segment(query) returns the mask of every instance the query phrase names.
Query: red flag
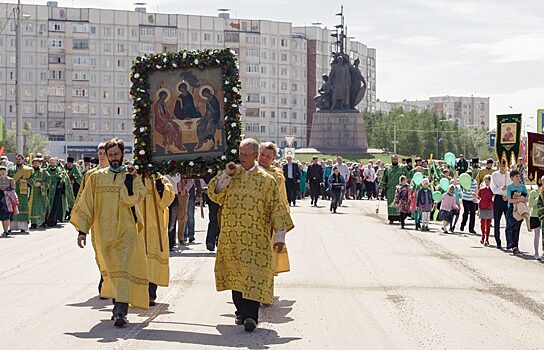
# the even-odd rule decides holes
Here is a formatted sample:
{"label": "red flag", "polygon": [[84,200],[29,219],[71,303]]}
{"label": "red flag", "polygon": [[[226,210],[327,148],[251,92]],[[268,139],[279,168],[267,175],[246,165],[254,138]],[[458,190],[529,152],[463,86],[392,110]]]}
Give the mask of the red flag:
{"label": "red flag", "polygon": [[5,149],[3,144],[0,148],[0,156],[2,156],[4,152]]}

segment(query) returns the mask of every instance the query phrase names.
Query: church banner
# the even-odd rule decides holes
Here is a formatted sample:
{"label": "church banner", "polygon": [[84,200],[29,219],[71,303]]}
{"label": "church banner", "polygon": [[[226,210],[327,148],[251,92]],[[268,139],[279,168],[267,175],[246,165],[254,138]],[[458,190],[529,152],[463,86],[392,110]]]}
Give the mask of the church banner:
{"label": "church banner", "polygon": [[497,115],[497,125],[496,148],[497,157],[499,161],[505,161],[510,166],[516,163],[520,152],[522,118],[522,114],[511,114],[507,115]]}
{"label": "church banner", "polygon": [[200,177],[206,173],[221,169],[226,162],[238,160],[237,149],[241,139],[240,107],[241,103],[239,74],[237,61],[235,53],[229,49],[219,50],[187,51],[153,54],[137,57],[133,65],[130,77],[132,82],[130,93],[134,107],[133,117],[135,129],[134,159],[136,165],[141,173],[148,174],[159,172],[163,174],[180,174],[184,177]]}
{"label": "church banner", "polygon": [[536,133],[532,133],[528,132],[528,173],[527,175],[529,180],[532,181],[536,179],[540,179],[544,174],[544,134]]}

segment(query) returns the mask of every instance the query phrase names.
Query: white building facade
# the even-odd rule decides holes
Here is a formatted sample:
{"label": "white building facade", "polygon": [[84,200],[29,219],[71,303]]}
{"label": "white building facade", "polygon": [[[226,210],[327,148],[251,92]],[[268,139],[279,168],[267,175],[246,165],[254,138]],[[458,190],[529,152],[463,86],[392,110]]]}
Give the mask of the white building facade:
{"label": "white building facade", "polygon": [[[244,104],[242,108],[245,135],[282,145],[286,135],[295,136],[295,147],[304,147],[308,144],[307,38],[298,34],[288,22],[231,19],[223,17],[199,16],[176,14],[146,13],[142,8],[133,11],[58,7],[53,1],[48,5],[23,5],[23,89],[22,105],[24,123],[33,130],[46,136],[51,142],[50,151],[59,156],[93,154],[89,151],[99,142],[115,136],[132,141],[131,103],[129,97],[129,75],[133,59],[140,54],[172,51],[232,47],[239,55]],[[4,117],[7,129],[15,129],[15,33],[14,4],[0,3],[0,13],[9,14],[0,21],[0,60],[0,115]],[[329,50],[323,47],[323,71],[327,71]],[[367,46],[353,42],[351,46],[364,53]]]}

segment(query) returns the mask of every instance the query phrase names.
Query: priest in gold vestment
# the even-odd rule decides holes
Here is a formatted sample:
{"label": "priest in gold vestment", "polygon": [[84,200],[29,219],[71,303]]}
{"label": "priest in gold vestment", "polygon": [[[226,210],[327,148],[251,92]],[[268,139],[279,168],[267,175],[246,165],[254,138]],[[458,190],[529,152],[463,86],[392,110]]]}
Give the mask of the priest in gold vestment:
{"label": "priest in gold vestment", "polygon": [[167,287],[169,284],[169,245],[168,236],[169,206],[173,201],[176,194],[172,185],[163,175],[154,175],[141,180],[145,183],[146,195],[144,200],[139,203],[138,207],[144,219],[140,234],[144,236],[148,268],[149,282],[149,305],[154,307],[156,298],[157,286]]}
{"label": "priest in gold vestment", "polygon": [[242,141],[239,148],[240,166],[233,163],[227,164],[224,171],[210,181],[208,188],[208,197],[221,206],[221,234],[219,238],[215,268],[216,290],[232,290],[233,301],[236,307],[236,324],[243,324],[246,331],[253,331],[258,323],[258,314],[260,303],[272,304],[273,298],[273,285],[274,273],[272,263],[272,239],[275,250],[284,244],[286,232],[291,230],[294,226],[287,209],[280,205],[280,195],[275,179],[256,163],[260,144],[256,140],[249,138]]}
{"label": "priest in gold vestment", "polygon": [[71,218],[71,222],[79,232],[78,239],[78,244],[82,249],[86,243],[86,236],[89,232],[93,235],[99,268],[104,279],[104,283],[100,295],[105,298],[114,299],[113,318],[115,327],[122,327],[126,324],[129,304],[135,307],[147,309],[149,304],[148,285],[148,270],[144,238],[139,232],[139,228],[143,223],[143,218],[138,209],[138,203],[144,199],[146,193],[142,180],[133,169],[128,169],[123,165],[124,145],[123,141],[119,139],[112,139],[106,143],[105,150],[110,164],[109,168],[99,170],[91,174],[80,198],[74,208]]}

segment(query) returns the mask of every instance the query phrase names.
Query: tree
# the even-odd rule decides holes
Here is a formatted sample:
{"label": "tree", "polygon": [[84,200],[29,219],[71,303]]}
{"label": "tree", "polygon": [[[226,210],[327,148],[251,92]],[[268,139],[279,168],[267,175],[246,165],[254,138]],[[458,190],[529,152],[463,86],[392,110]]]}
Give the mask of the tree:
{"label": "tree", "polygon": [[[49,145],[49,141],[45,137],[38,133],[33,132],[30,128],[28,124],[23,125],[24,145],[23,152],[25,155],[31,152],[35,154],[36,153],[44,153]],[[6,153],[16,153],[16,132],[12,130],[7,131],[4,127],[4,145]]]}

